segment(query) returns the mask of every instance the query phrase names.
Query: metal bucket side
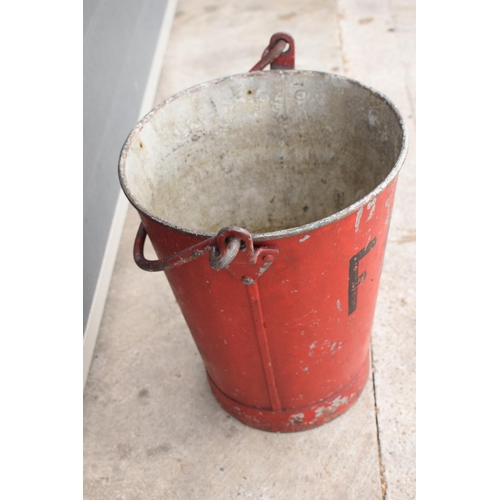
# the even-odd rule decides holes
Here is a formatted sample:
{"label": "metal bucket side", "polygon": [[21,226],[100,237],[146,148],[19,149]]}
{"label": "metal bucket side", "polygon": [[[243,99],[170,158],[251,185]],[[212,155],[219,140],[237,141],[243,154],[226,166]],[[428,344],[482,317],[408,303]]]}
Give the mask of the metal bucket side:
{"label": "metal bucket side", "polygon": [[[394,112],[396,123],[400,123],[398,150],[391,153],[390,164],[382,180],[352,203],[337,212],[299,226],[254,235],[254,240],[261,249],[279,249],[279,254],[270,267],[265,268],[266,253],[253,267],[248,264],[248,255],[241,250],[226,270],[214,271],[204,256],[165,273],[203,359],[213,393],[224,409],[246,424],[267,431],[292,432],[319,426],[339,415],[355,402],[366,382],[369,368],[368,354],[369,340],[398,172],[406,152],[406,134],[399,115],[390,103],[380,98]],[[214,233],[210,231],[180,227],[147,211],[129,191],[128,195],[137,209],[160,259],[189,247]],[[144,139],[140,132],[156,112],[152,112],[135,130],[123,150],[120,166],[122,174],[129,151]],[[377,115],[365,108],[367,128],[377,126]],[[245,283],[245,278],[260,265],[266,270]],[[183,96],[209,88],[211,84],[186,91]],[[334,77],[341,90],[346,88],[346,79]],[[239,102],[247,96],[236,93],[231,99]],[[280,132],[286,131],[286,120],[281,119]],[[121,176],[122,186],[127,187],[126,177]],[[203,134],[195,140],[188,138],[192,142],[203,141]],[[281,138],[273,136],[279,147]],[[213,202],[224,203],[220,197]],[[269,73],[258,78],[269,78]],[[314,210],[314,198],[310,204]]]}
{"label": "metal bucket side", "polygon": [[[368,377],[369,342],[396,184],[394,180],[379,196],[353,214],[335,223],[302,234],[266,241],[266,247],[279,247],[279,256],[270,268],[251,285],[243,285],[244,272],[214,271],[203,257],[165,273],[204,362],[213,393],[224,408],[236,418],[249,425],[264,430],[282,432],[292,432],[319,426],[341,414],[356,401]],[[192,243],[192,239],[141,215],[153,242],[169,242],[168,246],[156,245],[159,258]],[[245,260],[241,251],[233,264],[240,264]]]}

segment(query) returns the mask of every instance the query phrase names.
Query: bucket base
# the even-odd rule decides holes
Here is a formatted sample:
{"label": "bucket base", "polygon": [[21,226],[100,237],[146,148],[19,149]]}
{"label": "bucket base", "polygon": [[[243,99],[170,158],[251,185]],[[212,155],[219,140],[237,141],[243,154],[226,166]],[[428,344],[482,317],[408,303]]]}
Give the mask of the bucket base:
{"label": "bucket base", "polygon": [[212,391],[215,397],[224,410],[241,422],[249,426],[263,431],[284,433],[302,431],[321,426],[339,416],[355,403],[367,382],[369,371],[369,352],[361,369],[349,385],[329,398],[311,406],[276,412],[247,406],[233,400],[224,394],[214,383],[207,373],[207,377]]}

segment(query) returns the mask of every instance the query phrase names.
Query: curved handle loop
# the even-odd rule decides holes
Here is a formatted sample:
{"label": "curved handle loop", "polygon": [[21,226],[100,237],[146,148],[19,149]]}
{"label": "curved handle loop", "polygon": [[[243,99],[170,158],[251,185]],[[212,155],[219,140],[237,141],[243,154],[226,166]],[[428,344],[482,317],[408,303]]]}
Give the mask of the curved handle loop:
{"label": "curved handle loop", "polygon": [[[218,247],[212,247],[209,263],[212,268],[217,271],[227,267],[231,263],[238,253],[240,249],[241,243],[239,238],[232,236],[226,239],[228,240],[223,242],[223,245],[219,244]],[[223,248],[223,253],[220,252],[219,248]]]}
{"label": "curved handle loop", "polygon": [[[292,36],[286,33],[279,32],[273,35],[268,46],[263,53],[260,61],[250,69],[250,72],[262,70],[269,64],[271,64],[271,70],[279,69],[292,70],[295,68],[295,54],[294,41]],[[284,51],[288,44],[288,48],[284,53]]]}
{"label": "curved handle loop", "polygon": [[[144,253],[144,246],[147,235],[145,225],[141,221],[134,243],[134,259],[138,267],[149,272],[165,271],[189,262],[210,251],[209,265],[216,271],[226,268],[232,274],[244,270],[243,283],[247,285],[254,283],[278,257],[279,252],[278,248],[265,246],[254,248],[252,235],[247,230],[234,226],[229,226],[220,230],[216,236],[202,241],[178,253],[165,258],[153,261],[145,258]],[[240,251],[247,256],[238,262],[229,267]]]}
{"label": "curved handle loop", "polygon": [[241,248],[245,251],[248,246],[253,250],[253,244],[251,235],[246,230],[232,226],[221,229],[216,236],[210,238],[202,241],[178,253],[162,259],[156,260],[148,260],[144,255],[144,247],[147,234],[147,230],[141,221],[134,243],[134,259],[138,267],[149,272],[155,272],[167,270],[181,265],[197,258],[206,253],[211,252],[209,263],[214,270],[220,270],[227,267],[234,259]]}
{"label": "curved handle loop", "polygon": [[174,268],[199,257],[213,249],[216,244],[216,236],[202,241],[174,255],[158,260],[153,261],[146,259],[144,255],[144,246],[147,235],[146,228],[141,221],[134,243],[134,259],[138,267],[149,272],[155,272],[162,271]]}

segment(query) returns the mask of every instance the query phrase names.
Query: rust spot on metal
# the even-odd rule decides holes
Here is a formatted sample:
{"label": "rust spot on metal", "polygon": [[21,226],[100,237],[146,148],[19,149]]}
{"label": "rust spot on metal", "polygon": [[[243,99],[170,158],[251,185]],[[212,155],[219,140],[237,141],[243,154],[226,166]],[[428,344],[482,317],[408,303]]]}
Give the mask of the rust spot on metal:
{"label": "rust spot on metal", "polygon": [[291,415],[288,424],[288,426],[294,425],[298,425],[303,424],[304,420],[304,413],[296,413],[298,414]]}
{"label": "rust spot on metal", "polygon": [[329,405],[318,408],[315,413],[315,420],[318,420],[319,418],[328,416],[334,414],[338,411],[339,407],[349,402],[349,397],[347,396],[341,397],[339,396],[332,402]]}

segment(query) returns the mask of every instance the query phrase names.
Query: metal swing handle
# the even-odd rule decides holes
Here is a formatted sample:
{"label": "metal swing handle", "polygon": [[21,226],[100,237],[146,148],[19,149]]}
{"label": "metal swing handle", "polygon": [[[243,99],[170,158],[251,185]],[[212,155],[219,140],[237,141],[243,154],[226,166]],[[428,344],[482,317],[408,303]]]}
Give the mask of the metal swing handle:
{"label": "metal swing handle", "polygon": [[[295,68],[295,56],[294,41],[291,35],[279,32],[273,35],[268,46],[263,53],[260,61],[250,69],[250,72],[262,70],[269,64],[271,64],[271,70],[277,69],[292,70]],[[290,47],[284,52],[287,45]]]}
{"label": "metal swing handle", "polygon": [[217,235],[202,241],[177,253],[159,260],[148,260],[144,255],[144,246],[147,235],[147,231],[143,223],[141,222],[135,239],[133,252],[135,261],[138,267],[149,272],[156,272],[168,270],[179,266],[197,258],[209,252],[211,253],[209,261],[212,268],[216,270],[220,270],[228,266],[237,255],[242,244],[251,245],[253,250],[253,243],[251,239],[251,235],[244,229],[234,227],[222,228]]}

